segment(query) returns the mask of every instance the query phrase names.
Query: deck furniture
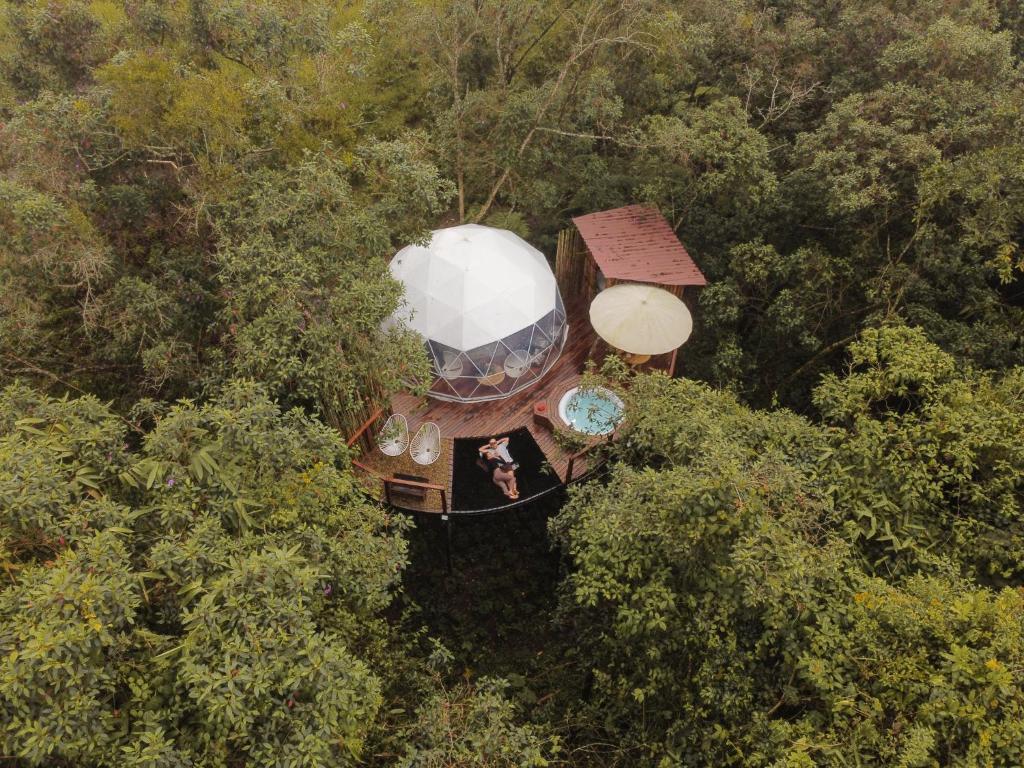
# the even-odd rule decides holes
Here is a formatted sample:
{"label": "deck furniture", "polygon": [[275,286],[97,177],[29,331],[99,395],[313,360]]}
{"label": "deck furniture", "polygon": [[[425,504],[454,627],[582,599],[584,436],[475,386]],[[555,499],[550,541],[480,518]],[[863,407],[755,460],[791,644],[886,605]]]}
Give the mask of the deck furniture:
{"label": "deck furniture", "polygon": [[479,384],[487,386],[497,386],[501,384],[506,377],[505,371],[500,368],[494,368],[487,375],[479,379]]}
{"label": "deck furniture", "polygon": [[[426,488],[415,486],[410,486],[397,483],[390,486],[390,490],[392,494],[400,494],[409,497],[421,499],[425,499],[428,492]],[[429,483],[429,479],[424,477],[410,474],[396,472],[393,476],[395,480],[405,480],[425,484]]]}
{"label": "deck furniture", "polygon": [[434,422],[425,422],[418,429],[413,437],[410,449],[410,455],[416,463],[423,465],[429,465],[436,461],[440,455],[441,447],[440,429]]}
{"label": "deck furniture", "polygon": [[506,358],[503,365],[503,370],[505,374],[511,378],[517,379],[529,370],[531,363],[530,357],[528,352],[524,350],[514,350]]}
{"label": "deck furniture", "polygon": [[534,404],[533,409],[533,422],[554,432],[556,429],[555,424],[550,415],[550,409],[546,401],[539,401]]}
{"label": "deck furniture", "polygon": [[673,352],[688,340],[693,328],[692,316],[684,302],[674,293],[658,286],[634,283],[612,285],[599,293],[589,308],[590,323],[600,337],[614,348],[636,356],[647,356]]}
{"label": "deck furniture", "polygon": [[388,456],[399,456],[408,448],[410,440],[407,420],[403,414],[395,413],[388,418],[378,436],[378,446],[381,452]]}
{"label": "deck furniture", "polygon": [[456,379],[462,376],[464,371],[464,363],[462,357],[458,355],[446,355],[443,360],[439,370],[440,376],[447,380],[451,380]]}

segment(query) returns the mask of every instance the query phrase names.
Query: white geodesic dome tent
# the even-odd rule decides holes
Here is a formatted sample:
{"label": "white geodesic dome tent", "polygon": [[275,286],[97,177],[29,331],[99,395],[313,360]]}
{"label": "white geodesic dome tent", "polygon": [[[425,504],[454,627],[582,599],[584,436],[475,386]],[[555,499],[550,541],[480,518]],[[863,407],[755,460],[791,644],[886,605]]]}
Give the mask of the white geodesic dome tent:
{"label": "white geodesic dome tent", "polygon": [[490,400],[506,397],[537,382],[558,358],[565,341],[567,329],[565,310],[554,276],[543,254],[510,231],[472,224],[435,230],[427,246],[409,245],[397,253],[390,264],[391,274],[405,286],[406,303],[391,320],[401,322],[422,335],[433,366],[434,378],[428,394],[441,399],[464,401]]}

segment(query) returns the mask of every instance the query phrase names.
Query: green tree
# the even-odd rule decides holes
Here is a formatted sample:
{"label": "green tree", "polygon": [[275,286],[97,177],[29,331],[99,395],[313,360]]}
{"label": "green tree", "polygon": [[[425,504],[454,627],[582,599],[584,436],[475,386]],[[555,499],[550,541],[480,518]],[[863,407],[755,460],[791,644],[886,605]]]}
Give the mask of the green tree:
{"label": "green tree", "polygon": [[413,140],[368,146],[349,162],[323,152],[288,171],[256,174],[242,193],[227,201],[218,212],[220,278],[225,299],[223,339],[230,373],[259,378],[283,401],[310,405],[332,424],[347,424],[348,413],[360,413],[360,404],[367,393],[392,391],[404,381],[417,381],[427,373],[421,339],[396,327],[385,331],[381,325],[400,304],[401,288],[389,275],[384,259],[402,244],[423,236],[429,216],[438,212],[449,190],[433,166],[422,159],[419,144]]}
{"label": "green tree", "polygon": [[459,684],[449,688],[440,680],[435,680],[435,690],[419,707],[415,719],[401,734],[404,745],[404,754],[396,764],[405,768],[431,768],[456,765],[468,768],[538,768],[549,765],[558,751],[557,742],[546,737],[543,727],[516,723],[514,706],[504,697],[505,681],[483,678],[476,685]]}
{"label": "green tree", "polygon": [[236,383],[210,404],[148,409],[157,421],[145,435],[92,398],[55,400],[15,385],[0,394],[0,499],[3,566],[13,581],[0,595],[0,705],[3,749],[33,765],[225,765],[240,757],[260,764],[325,765],[356,762],[383,701],[381,675],[388,672],[389,631],[379,615],[392,601],[406,554],[401,522],[365,500],[344,464],[347,456],[337,434],[296,411],[281,412],[255,384]]}
{"label": "green tree", "polygon": [[[992,591],[960,577],[958,564],[920,546],[927,573],[891,582],[864,568],[860,536],[845,522],[858,516],[834,471],[832,443],[841,441],[842,431],[817,427],[792,414],[749,411],[729,396],[692,382],[649,376],[632,381],[626,430],[617,442],[607,482],[582,487],[551,526],[574,566],[563,586],[560,613],[576,647],[584,695],[570,708],[573,721],[589,724],[579,740],[619,744],[607,754],[620,764],[783,766],[1013,764],[1020,759],[1023,688],[1012,672],[1023,652],[1024,604],[1015,590]],[[884,447],[867,448],[852,438],[850,448],[863,457],[856,476],[866,488],[886,460]],[[901,459],[911,473],[928,464],[926,454]],[[847,386],[870,389],[870,379],[854,373]],[[898,505],[896,490],[885,486],[876,495]]]}
{"label": "green tree", "polygon": [[949,558],[962,563],[965,570],[983,581],[999,584],[1020,580],[1020,554],[1024,549],[1024,519],[1020,505],[1024,458],[1018,437],[1024,424],[1021,399],[1022,371],[1017,368],[1001,376],[983,374],[958,365],[953,357],[931,344],[920,330],[899,327],[865,331],[850,348],[850,368],[846,376],[826,375],[813,397],[826,423],[841,428],[832,433],[832,450],[826,471],[836,486],[837,503],[847,520],[847,536],[862,543],[875,566],[888,572],[927,566],[932,558]]}

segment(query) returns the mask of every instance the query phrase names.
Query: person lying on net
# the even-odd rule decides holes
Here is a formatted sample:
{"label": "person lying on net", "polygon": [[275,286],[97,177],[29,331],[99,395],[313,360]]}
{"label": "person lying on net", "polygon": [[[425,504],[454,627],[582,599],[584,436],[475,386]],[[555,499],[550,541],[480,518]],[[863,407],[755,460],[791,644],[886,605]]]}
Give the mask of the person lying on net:
{"label": "person lying on net", "polygon": [[514,468],[515,465],[499,463],[494,466],[492,473],[492,480],[502,491],[509,498],[513,500],[520,498]]}
{"label": "person lying on net", "polygon": [[511,456],[507,450],[508,437],[499,438],[493,438],[485,445],[479,448],[480,457],[486,462],[492,476],[492,480],[509,499],[517,499],[519,495],[515,471],[518,465],[511,461]]}
{"label": "person lying on net", "polygon": [[502,463],[514,465],[513,468],[518,468],[518,465],[511,456],[508,447],[510,439],[507,435],[499,438],[493,437],[483,446],[478,449],[483,459],[488,462],[491,458],[498,458]]}

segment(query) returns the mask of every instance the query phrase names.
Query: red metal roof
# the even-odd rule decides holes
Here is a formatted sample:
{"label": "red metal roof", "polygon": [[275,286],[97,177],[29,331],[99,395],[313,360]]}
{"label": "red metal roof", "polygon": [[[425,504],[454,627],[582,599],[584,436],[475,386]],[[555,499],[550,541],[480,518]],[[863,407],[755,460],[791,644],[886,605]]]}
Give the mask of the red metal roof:
{"label": "red metal roof", "polygon": [[611,210],[575,217],[573,221],[603,274],[609,278],[667,285],[705,285],[707,281],[666,220],[655,207],[640,205],[632,205]]}

